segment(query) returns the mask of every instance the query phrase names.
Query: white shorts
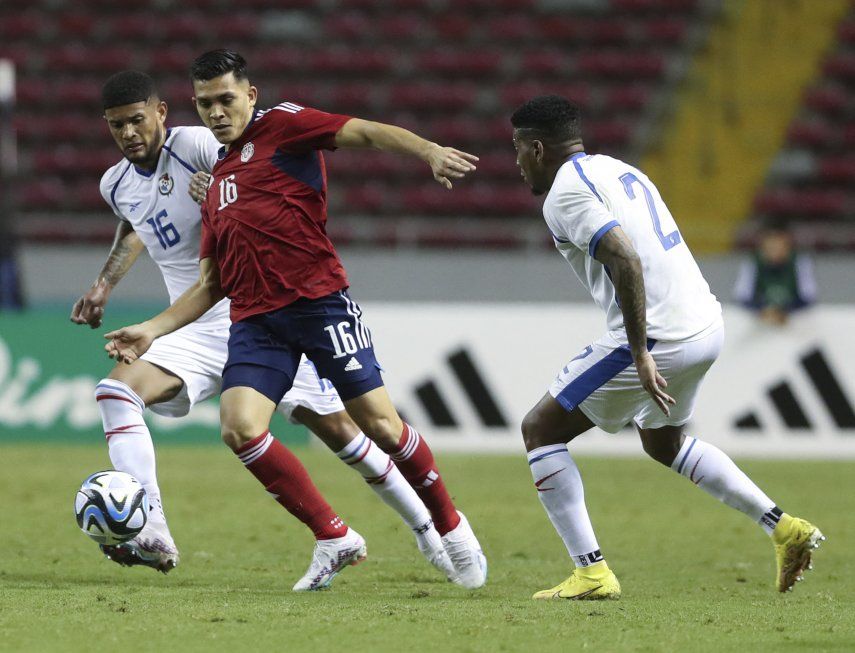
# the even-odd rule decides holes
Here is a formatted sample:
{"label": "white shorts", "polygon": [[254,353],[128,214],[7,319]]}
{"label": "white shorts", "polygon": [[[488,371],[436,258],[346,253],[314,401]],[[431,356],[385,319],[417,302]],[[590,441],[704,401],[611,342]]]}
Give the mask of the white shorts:
{"label": "white shorts", "polygon": [[691,419],[701,381],[721,351],[724,337],[724,327],[718,324],[694,340],[677,342],[657,341],[650,350],[659,372],[668,382],[666,392],[676,400],[676,405],[670,406],[670,417],[664,414],[641,385],[628,346],[607,335],[587,347],[563,368],[549,389],[549,393],[569,412],[578,407],[596,426],[610,433],[616,433],[632,421],[644,429],[683,425]]}
{"label": "white shorts", "polygon": [[[219,394],[222,382],[222,373],[227,357],[228,332],[192,324],[155,340],[150,348],[141,358],[179,377],[184,385],[177,395],[168,401],[148,406],[156,414],[172,417],[183,417],[197,403]],[[276,410],[293,423],[293,411],[299,405],[321,415],[342,411],[344,407],[333,385],[327,380],[319,377],[313,364],[304,355],[300,362],[292,388],[284,395]]]}

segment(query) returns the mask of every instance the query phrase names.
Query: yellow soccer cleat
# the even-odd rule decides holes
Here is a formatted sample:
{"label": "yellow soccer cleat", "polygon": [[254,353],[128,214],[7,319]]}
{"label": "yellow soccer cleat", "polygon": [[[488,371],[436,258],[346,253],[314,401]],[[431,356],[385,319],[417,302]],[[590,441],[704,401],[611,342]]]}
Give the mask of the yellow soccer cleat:
{"label": "yellow soccer cleat", "polygon": [[557,586],[550,589],[539,591],[533,595],[532,599],[599,600],[609,599],[614,600],[620,599],[621,594],[620,585],[615,575],[608,567],[605,561],[601,561],[587,567],[576,568],[566,580]]}
{"label": "yellow soccer cleat", "polygon": [[812,551],[820,546],[820,543],[826,539],[817,527],[803,519],[795,518],[785,513],[781,517],[772,535],[776,555],[777,569],[776,587],[779,592],[791,591],[795,583],[803,579],[802,575],[807,569],[811,569],[811,559]]}

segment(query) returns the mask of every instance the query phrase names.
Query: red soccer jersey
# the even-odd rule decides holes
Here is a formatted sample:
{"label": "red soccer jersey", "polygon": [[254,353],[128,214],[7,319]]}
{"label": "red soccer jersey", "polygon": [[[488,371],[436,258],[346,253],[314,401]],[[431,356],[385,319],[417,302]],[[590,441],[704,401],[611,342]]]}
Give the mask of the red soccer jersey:
{"label": "red soccer jersey", "polygon": [[257,111],[241,136],[220,153],[220,157],[212,171],[212,182],[202,209],[201,259],[214,256],[219,266],[222,286],[230,300],[232,321],[281,308],[301,298],[317,298],[348,287],[346,273],[324,227],[327,219],[326,174],[321,149],[334,149],[334,136],[351,117],[327,113],[286,102],[266,111]]}

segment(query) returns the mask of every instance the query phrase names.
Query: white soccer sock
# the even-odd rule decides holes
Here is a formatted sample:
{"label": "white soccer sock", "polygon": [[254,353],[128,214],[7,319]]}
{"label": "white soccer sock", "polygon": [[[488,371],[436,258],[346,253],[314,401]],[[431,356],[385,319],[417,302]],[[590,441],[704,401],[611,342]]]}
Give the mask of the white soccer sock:
{"label": "white soccer sock", "polygon": [[418,533],[423,533],[433,527],[430,513],[422,501],[387,454],[361,432],[336,455],[344,462],[360,473],[364,479],[382,500],[399,514],[407,525]]}
{"label": "white soccer sock", "polygon": [[146,491],[149,501],[150,509],[148,517],[154,522],[165,522],[156,475],[155,453],[150,432],[143,418],[144,402],[130,387],[123,382],[108,378],[100,381],[96,387],[95,396],[102,418],[103,427],[108,444],[110,458],[115,469],[132,475],[139,481]]}
{"label": "white soccer sock", "polygon": [[696,485],[723,503],[742,512],[760,525],[770,536],[782,513],[774,502],[749,479],[723,451],[706,442],[687,436],[670,468],[689,479]]}
{"label": "white soccer sock", "polygon": [[585,503],[583,484],[577,467],[564,443],[536,448],[529,452],[527,457],[539,497],[552,523],[565,545],[576,566],[581,567],[588,566],[603,559],[590,520]]}

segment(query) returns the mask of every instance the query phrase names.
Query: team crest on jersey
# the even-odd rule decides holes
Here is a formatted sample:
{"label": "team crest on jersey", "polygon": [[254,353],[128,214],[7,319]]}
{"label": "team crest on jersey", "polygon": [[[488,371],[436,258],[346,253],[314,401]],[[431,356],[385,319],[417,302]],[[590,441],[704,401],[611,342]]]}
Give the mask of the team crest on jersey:
{"label": "team crest on jersey", "polygon": [[253,156],[254,152],[254,146],[252,142],[248,142],[242,148],[240,157],[242,162],[246,162]]}
{"label": "team crest on jersey", "polygon": [[158,187],[160,194],[166,196],[170,195],[174,187],[174,181],[168,173],[164,173],[158,180]]}

